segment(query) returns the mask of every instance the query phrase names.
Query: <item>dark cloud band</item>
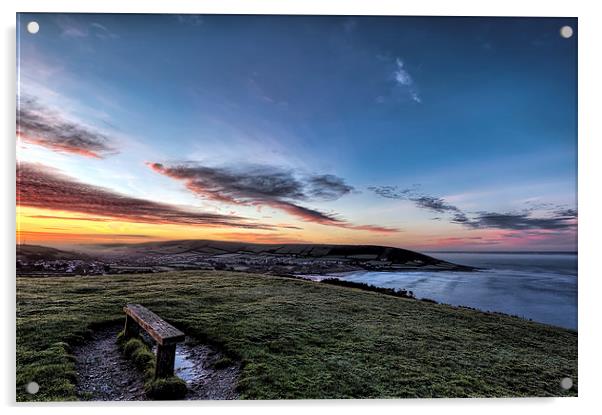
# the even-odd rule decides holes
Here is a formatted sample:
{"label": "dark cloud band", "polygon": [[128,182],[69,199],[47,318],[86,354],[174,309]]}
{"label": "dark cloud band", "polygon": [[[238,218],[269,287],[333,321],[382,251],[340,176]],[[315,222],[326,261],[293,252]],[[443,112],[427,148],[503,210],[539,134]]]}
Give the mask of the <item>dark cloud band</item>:
{"label": "dark cloud band", "polygon": [[119,194],[110,190],[77,181],[43,165],[24,163],[19,163],[16,170],[17,184],[17,205],[24,206],[80,213],[89,215],[105,217],[132,222],[158,224],[170,224],[215,227],[229,227],[271,230],[275,228],[269,226],[250,222],[245,218],[187,210],[176,206],[143,199],[135,198]]}
{"label": "dark cloud band", "polygon": [[533,217],[528,213],[506,213],[484,212],[478,212],[473,219],[466,218],[466,215],[461,216],[459,221],[457,216],[453,221],[472,228],[482,228],[512,230],[564,230],[576,228],[576,215],[569,216],[565,215],[555,215],[547,217]]}
{"label": "dark cloud band", "polygon": [[395,186],[372,186],[367,188],[380,196],[385,198],[403,200],[409,200],[415,203],[418,207],[439,213],[452,212],[461,212],[458,208],[448,203],[442,198],[421,194],[415,188],[403,189],[399,189]]}
{"label": "dark cloud band", "polygon": [[561,230],[576,228],[577,213],[575,209],[556,209],[545,217],[534,217],[531,210],[519,213],[478,212],[469,215],[457,207],[448,203],[442,198],[419,193],[416,188],[406,189],[400,189],[395,186],[373,186],[368,189],[381,197],[393,199],[412,201],[417,207],[439,213],[447,213],[451,215],[450,222],[460,224],[466,227],[474,229],[534,230]]}
{"label": "dark cloud band", "polygon": [[182,181],[191,192],[204,198],[225,203],[250,206],[267,206],[283,211],[304,221],[344,228],[377,232],[396,232],[396,229],[372,225],[354,225],[332,214],[303,206],[299,202],[321,200],[335,200],[353,191],[353,187],[345,183],[343,179],[333,175],[312,175],[308,176],[296,175],[291,171],[272,167],[260,166],[241,167],[237,169],[211,167],[194,164],[167,166],[160,163],[146,163],[150,168],[156,172],[176,180]]}
{"label": "dark cloud band", "polygon": [[43,106],[36,99],[29,97],[21,97],[17,109],[17,134],[23,141],[41,146],[57,152],[68,153],[94,158],[103,158],[116,152],[115,148],[110,144],[110,140],[107,136],[79,123],[67,119],[59,113]]}

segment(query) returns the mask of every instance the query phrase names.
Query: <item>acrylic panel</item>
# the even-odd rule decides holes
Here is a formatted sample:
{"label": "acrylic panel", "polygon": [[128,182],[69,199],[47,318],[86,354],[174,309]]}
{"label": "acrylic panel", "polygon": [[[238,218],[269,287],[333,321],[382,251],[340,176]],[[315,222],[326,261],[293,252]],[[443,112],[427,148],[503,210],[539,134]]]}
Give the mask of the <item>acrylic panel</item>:
{"label": "acrylic panel", "polygon": [[16,390],[18,401],[402,398],[577,396],[577,18],[229,15],[19,13],[17,19],[16,201],[17,205],[17,309]]}

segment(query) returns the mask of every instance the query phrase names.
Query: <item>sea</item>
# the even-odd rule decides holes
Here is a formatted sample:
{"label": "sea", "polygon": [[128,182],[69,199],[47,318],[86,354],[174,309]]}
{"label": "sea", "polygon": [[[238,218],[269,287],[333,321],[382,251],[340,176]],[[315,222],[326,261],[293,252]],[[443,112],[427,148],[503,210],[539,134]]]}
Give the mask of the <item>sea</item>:
{"label": "sea", "polygon": [[343,280],[366,283],[381,287],[412,290],[417,298],[429,298],[441,303],[473,307],[481,310],[506,313],[539,322],[571,329],[577,330],[577,254],[567,253],[428,253],[433,257],[458,264],[474,266],[481,270],[474,272],[428,271],[404,272],[378,272],[364,271],[334,275]]}

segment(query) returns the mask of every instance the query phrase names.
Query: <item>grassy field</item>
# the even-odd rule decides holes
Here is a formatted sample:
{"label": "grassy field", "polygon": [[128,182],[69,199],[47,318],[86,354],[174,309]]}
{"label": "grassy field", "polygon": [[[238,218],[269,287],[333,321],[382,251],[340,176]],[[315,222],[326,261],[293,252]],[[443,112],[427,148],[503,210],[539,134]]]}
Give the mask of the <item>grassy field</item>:
{"label": "grassy field", "polygon": [[[193,271],[156,274],[89,277],[17,278],[17,400],[75,400],[75,366],[68,347],[83,339],[94,325],[122,319],[122,306],[129,302],[142,303],[191,336],[218,346],[230,357],[241,361],[243,366],[239,386],[241,397],[249,399],[441,397],[568,396],[577,395],[577,333],[572,331],[506,317],[314,282],[252,274],[214,271]],[[29,396],[24,389],[29,381],[35,381],[41,385],[39,394]],[[565,393],[559,387],[560,378],[571,377],[576,385]]]}

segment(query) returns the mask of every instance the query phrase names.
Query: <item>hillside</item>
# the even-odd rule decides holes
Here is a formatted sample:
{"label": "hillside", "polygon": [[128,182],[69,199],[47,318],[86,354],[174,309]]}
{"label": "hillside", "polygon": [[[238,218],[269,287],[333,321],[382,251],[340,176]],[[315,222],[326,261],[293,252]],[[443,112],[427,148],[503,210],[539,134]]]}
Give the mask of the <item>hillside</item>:
{"label": "hillside", "polygon": [[404,249],[391,247],[370,245],[339,245],[317,244],[260,244],[254,243],[206,240],[178,240],[132,244],[114,244],[96,245],[89,248],[91,252],[104,255],[124,256],[131,258],[161,256],[176,256],[182,260],[188,256],[218,258],[236,257],[289,258],[326,261],[333,264],[337,263],[354,264],[361,266],[378,266],[382,268],[402,269],[407,268],[426,268],[453,270],[472,270],[472,267],[449,263],[424,254]]}
{"label": "hillside", "polygon": [[432,257],[412,251],[398,248],[369,245],[339,245],[317,244],[264,244],[209,240],[177,240],[173,241],[152,242],[132,244],[107,244],[95,246],[105,252],[136,254],[142,255],[147,254],[182,254],[192,252],[213,255],[231,253],[268,254],[277,255],[293,255],[310,258],[343,257],[367,260],[385,260],[400,264],[412,261],[420,261],[432,265],[446,263]]}
{"label": "hillside", "polygon": [[16,244],[16,260],[26,261],[49,260],[65,260],[84,259],[88,259],[88,255],[81,253],[67,251],[45,246],[21,244]]}
{"label": "hillside", "polygon": [[[349,288],[296,279],[254,274],[217,271],[191,271],[135,275],[80,277],[17,278],[17,400],[75,400],[75,367],[69,351],[100,323],[123,321],[122,305],[131,301],[145,305],[191,336],[215,346],[228,356],[243,363],[238,387],[241,398],[252,399],[439,397],[559,396],[577,394],[577,332],[514,318],[390,296]],[[26,395],[24,385],[32,379],[44,386],[38,395]],[[573,379],[575,387],[564,393],[559,386],[560,379],[567,376]]]}
{"label": "hillside", "polygon": [[443,261],[417,252],[398,248],[368,245],[283,244],[262,244],[207,240],[179,240],[130,244],[117,244],[83,245],[77,246],[84,254],[31,245],[21,245],[17,247],[19,264],[18,275],[82,275],[161,272],[172,270],[221,270],[240,271],[278,275],[320,275],[364,270],[395,271],[427,270],[432,271],[471,271],[475,268]]}

